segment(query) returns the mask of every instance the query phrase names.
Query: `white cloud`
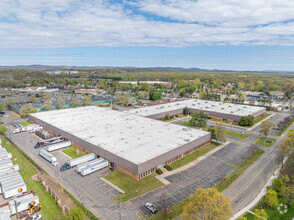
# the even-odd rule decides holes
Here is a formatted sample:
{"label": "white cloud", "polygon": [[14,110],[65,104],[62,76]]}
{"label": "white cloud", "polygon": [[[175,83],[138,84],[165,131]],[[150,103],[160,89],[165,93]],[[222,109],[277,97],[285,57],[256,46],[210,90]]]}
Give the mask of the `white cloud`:
{"label": "white cloud", "polygon": [[[202,45],[294,45],[294,20],[294,1],[252,0],[241,1],[225,0],[200,0],[196,1],[184,0],[151,0],[129,1],[122,4],[118,3],[114,4],[106,0],[86,0],[82,1],[74,0],[14,0],[1,0],[0,5],[0,48],[62,48],[66,47],[117,46],[156,46],[179,47]],[[155,15],[173,20],[173,22],[145,17],[146,12],[151,15]],[[137,12],[132,15],[131,10],[135,10]],[[131,6],[136,7],[131,9],[125,6]],[[145,12],[144,16],[139,12]]]}

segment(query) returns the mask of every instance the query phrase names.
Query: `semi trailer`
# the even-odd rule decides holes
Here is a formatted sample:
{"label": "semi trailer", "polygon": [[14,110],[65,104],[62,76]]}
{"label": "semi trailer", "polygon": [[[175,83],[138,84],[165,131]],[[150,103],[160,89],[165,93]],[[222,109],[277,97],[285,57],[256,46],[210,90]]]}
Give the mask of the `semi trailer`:
{"label": "semi trailer", "polygon": [[40,149],[39,154],[39,155],[45,159],[49,162],[54,166],[57,166],[58,164],[57,159],[51,154],[45,150],[44,149]]}
{"label": "semi trailer", "polygon": [[13,158],[12,157],[11,153],[6,153],[4,154],[0,154],[0,160],[9,159]]}
{"label": "semi trailer", "polygon": [[18,164],[14,164],[14,165],[6,167],[0,168],[0,176],[6,172],[9,171],[18,171],[19,169],[19,165]]}
{"label": "semi trailer", "polygon": [[82,156],[78,158],[73,159],[66,163],[62,166],[60,167],[60,171],[64,171],[69,169],[79,164],[81,164],[95,159],[96,157],[97,156],[93,153],[92,153],[90,154],[89,154]]}
{"label": "semi trailer", "polygon": [[29,131],[27,132],[32,132],[43,129],[44,128],[36,124],[32,124],[24,127],[17,127],[12,133],[14,134],[22,132],[24,132]]}
{"label": "semi trailer", "polygon": [[7,167],[14,165],[13,164],[11,160],[12,159],[3,159],[5,160],[0,160],[0,169]]}
{"label": "semi trailer", "polygon": [[3,196],[5,199],[15,196],[20,195],[26,192],[27,192],[27,187],[25,183],[21,183],[23,184],[16,185],[9,188],[5,188],[3,191]]}
{"label": "semi trailer", "polygon": [[47,146],[46,150],[49,152],[61,149],[66,148],[71,146],[71,142],[69,141],[64,141],[66,142],[62,142],[60,143],[54,144]]}
{"label": "semi trailer", "polygon": [[106,167],[108,167],[109,163],[107,160],[104,160],[100,162],[89,167],[87,167],[81,170],[81,175],[84,176],[94,172],[102,169]]}
{"label": "semi trailer", "polygon": [[36,149],[38,148],[47,146],[52,144],[59,143],[64,141],[64,138],[63,138],[59,136],[60,137],[56,137],[44,140],[36,143],[37,144],[33,147]]}
{"label": "semi trailer", "polygon": [[97,158],[97,159],[81,164],[76,167],[76,170],[79,174],[81,171],[81,170],[87,167],[89,167],[100,162],[104,160],[104,158]]}

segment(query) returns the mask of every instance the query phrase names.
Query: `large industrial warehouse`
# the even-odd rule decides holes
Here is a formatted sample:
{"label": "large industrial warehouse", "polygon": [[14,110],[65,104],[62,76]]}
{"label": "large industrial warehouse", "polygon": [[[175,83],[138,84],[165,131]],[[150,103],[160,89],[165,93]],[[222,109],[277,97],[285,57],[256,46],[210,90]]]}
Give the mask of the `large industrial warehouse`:
{"label": "large industrial warehouse", "polygon": [[189,113],[204,112],[209,117],[214,119],[227,121],[234,122],[238,123],[243,116],[251,115],[255,118],[258,118],[266,113],[266,107],[260,107],[244,105],[239,105],[235,104],[210,101],[194,99],[190,99],[188,100],[168,103],[136,109],[129,110],[128,112],[139,115],[154,119],[164,118],[165,114],[175,115],[183,113],[183,109],[187,106]]}
{"label": "large industrial warehouse", "polygon": [[47,130],[52,132],[57,135],[60,135],[69,140],[77,147],[87,152],[92,152],[108,160],[111,166],[119,170],[136,179],[140,179],[152,173],[157,169],[178,159],[206,144],[210,143],[211,137],[210,133],[202,130],[188,128],[147,118],[135,113],[116,111],[93,106],[83,107],[35,113],[29,115],[29,120],[41,125]]}

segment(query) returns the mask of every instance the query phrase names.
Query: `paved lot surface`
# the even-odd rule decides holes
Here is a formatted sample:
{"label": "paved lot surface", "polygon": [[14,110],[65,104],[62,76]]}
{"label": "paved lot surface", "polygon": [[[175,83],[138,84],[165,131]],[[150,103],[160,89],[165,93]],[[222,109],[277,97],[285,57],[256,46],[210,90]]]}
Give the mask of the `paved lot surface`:
{"label": "paved lot surface", "polygon": [[[164,192],[167,196],[169,205],[175,204],[186,199],[189,195],[193,193],[195,189],[201,187],[205,188],[210,187],[216,184],[233,170],[233,166],[228,165],[228,163],[238,165],[244,160],[244,155],[252,143],[259,137],[257,132],[259,130],[259,126],[249,133],[253,134],[244,141],[232,138],[234,143],[232,143],[193,166],[182,172],[166,177],[172,184],[167,185],[126,202],[119,205],[112,200],[120,193],[99,179],[111,172],[108,168],[94,173],[83,178],[72,169],[67,171],[62,172],[60,177],[57,167],[54,167],[38,155],[38,151],[33,148],[34,144],[40,139],[34,135],[27,133],[12,135],[12,139],[53,177],[58,181],[72,194],[92,212],[98,216],[103,216],[103,219],[118,220],[121,212],[121,219],[131,220],[137,218],[135,214],[137,210],[141,210],[150,216],[152,214],[143,206],[147,202],[151,202],[156,204],[161,211],[160,198]],[[53,153],[57,158],[61,165],[70,158],[58,151]],[[235,208],[233,206],[234,211],[240,207],[249,199],[242,194],[237,198],[239,202],[235,203],[241,206]],[[227,126],[228,130],[241,133],[242,129]],[[258,178],[266,178],[261,175],[254,180],[261,180]],[[237,185],[235,190],[240,190]],[[260,187],[257,183],[254,187]],[[252,190],[252,193],[256,193],[256,190]],[[239,194],[235,192],[235,195]]]}

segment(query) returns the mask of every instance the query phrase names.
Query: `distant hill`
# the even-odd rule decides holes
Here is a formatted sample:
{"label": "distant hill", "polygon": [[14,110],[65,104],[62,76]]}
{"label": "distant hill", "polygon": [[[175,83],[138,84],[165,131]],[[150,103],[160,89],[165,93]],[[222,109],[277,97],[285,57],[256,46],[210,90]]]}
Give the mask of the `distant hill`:
{"label": "distant hill", "polygon": [[193,68],[171,67],[120,67],[98,66],[70,66],[62,65],[58,66],[46,65],[18,65],[16,66],[0,66],[0,69],[14,69],[35,70],[83,70],[104,69],[117,69],[128,72],[230,72],[251,73],[277,73],[290,74],[294,74],[294,71],[281,71],[275,70],[253,71],[243,71],[229,70],[209,69]]}

